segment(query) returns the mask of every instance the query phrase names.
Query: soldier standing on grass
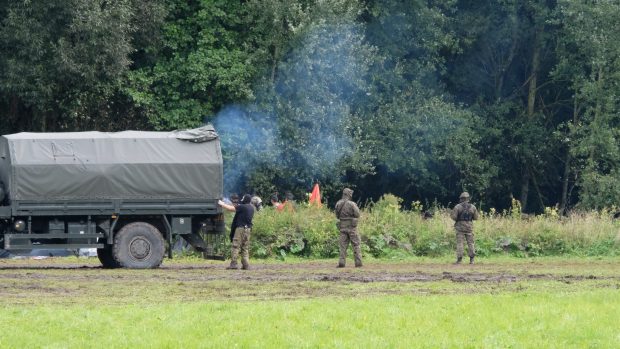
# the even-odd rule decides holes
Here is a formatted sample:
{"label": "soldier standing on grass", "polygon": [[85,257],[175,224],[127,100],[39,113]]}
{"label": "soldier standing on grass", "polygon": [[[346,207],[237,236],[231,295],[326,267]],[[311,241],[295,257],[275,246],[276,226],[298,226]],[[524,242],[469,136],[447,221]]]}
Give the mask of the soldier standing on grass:
{"label": "soldier standing on grass", "polygon": [[232,229],[234,233],[232,240],[231,262],[228,269],[238,269],[238,263],[239,253],[241,250],[241,257],[242,269],[247,270],[250,268],[249,263],[249,247],[252,225],[252,221],[255,209],[251,202],[252,197],[248,194],[245,194],[242,199],[240,204],[234,205],[229,205],[221,200],[217,202],[223,208],[236,213],[233,219],[233,225]]}
{"label": "soldier standing on grass", "polygon": [[474,244],[473,224],[472,221],[478,219],[478,213],[475,206],[469,202],[470,195],[466,192],[464,192],[459,196],[460,202],[453,209],[451,213],[451,218],[455,221],[455,225],[457,245],[457,259],[455,264],[459,264],[462,262],[463,252],[463,239],[466,239],[468,247],[468,253],[470,260],[470,264],[474,264],[475,251]]}
{"label": "soldier standing on grass", "polygon": [[337,202],[335,208],[336,218],[339,219],[338,228],[340,232],[339,245],[340,254],[338,267],[341,268],[345,267],[347,250],[350,241],[353,246],[353,249],[356,267],[362,267],[361,251],[360,246],[360,239],[357,230],[357,225],[360,214],[358,206],[351,200],[352,198],[353,190],[346,188],[343,191],[342,199]]}

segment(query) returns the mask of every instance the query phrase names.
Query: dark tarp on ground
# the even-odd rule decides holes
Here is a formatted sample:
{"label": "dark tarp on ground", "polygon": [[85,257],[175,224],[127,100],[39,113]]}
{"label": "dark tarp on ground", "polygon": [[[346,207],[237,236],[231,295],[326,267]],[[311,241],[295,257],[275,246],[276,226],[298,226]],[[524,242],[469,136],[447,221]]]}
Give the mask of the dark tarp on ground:
{"label": "dark tarp on ground", "polygon": [[164,132],[125,131],[116,133],[88,132],[50,133],[20,133],[0,137],[0,180],[5,184],[10,200],[53,200],[122,199],[217,199],[222,195],[223,187],[222,159],[219,139],[212,126],[208,125],[197,129],[182,131]]}

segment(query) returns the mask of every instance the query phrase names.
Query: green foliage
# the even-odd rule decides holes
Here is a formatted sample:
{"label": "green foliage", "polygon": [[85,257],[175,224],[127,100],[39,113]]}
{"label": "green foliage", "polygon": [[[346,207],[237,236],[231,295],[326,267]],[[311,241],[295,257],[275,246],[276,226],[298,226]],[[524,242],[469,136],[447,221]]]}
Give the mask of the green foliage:
{"label": "green foliage", "polygon": [[225,104],[235,101],[239,102],[253,97],[250,84],[256,73],[253,60],[246,48],[248,38],[244,36],[244,10],[240,4],[234,5],[224,1],[202,1],[191,3],[184,1],[173,1],[168,3],[168,19],[163,27],[162,41],[147,49],[157,55],[157,61],[132,72],[127,90],[135,102],[149,111],[149,120],[153,128],[160,130],[193,127],[200,125],[206,117],[212,115]]}
{"label": "green foliage", "polygon": [[[10,127],[18,130],[53,131],[95,128],[104,130],[116,128],[115,121],[124,126],[129,119],[138,126],[141,118],[131,115],[132,108],[119,90],[132,63],[131,56],[136,49],[133,44],[140,44],[144,36],[151,35],[145,28],[156,27],[159,20],[158,1],[143,5],[141,1],[125,0],[95,5],[92,1],[78,0],[65,0],[50,2],[22,1],[0,2],[0,12],[5,14],[0,21],[0,67],[0,100],[7,101],[8,106],[0,111],[4,125],[0,125],[0,130],[8,131]],[[119,108],[124,116],[119,118]]]}
{"label": "green foliage", "polygon": [[[261,52],[260,59],[269,59],[269,71],[255,84],[256,99],[233,115],[226,110],[217,116],[216,123],[227,146],[223,149],[233,168],[231,182],[239,182],[232,185],[245,190],[272,192],[265,189],[278,187],[298,191],[300,186],[309,186],[314,179],[321,181],[327,191],[340,184],[347,171],[362,174],[371,171],[371,164],[362,140],[357,109],[361,99],[367,93],[368,69],[376,58],[374,49],[364,42],[363,27],[354,20],[360,6],[354,1],[316,2],[312,7],[295,2],[255,1],[247,5],[258,11],[276,11],[263,14],[268,18],[274,17],[286,23],[285,27],[268,23],[260,16],[253,17],[258,27],[268,31],[255,34],[259,43],[267,42],[272,46],[270,52]],[[273,43],[273,35],[290,39],[284,42]],[[260,2],[266,8],[257,8]]]}
{"label": "green foliage", "polygon": [[[512,197],[521,201],[521,211],[541,213],[558,202],[561,215],[569,208],[602,209],[620,202],[620,152],[619,27],[620,5],[615,1],[544,0],[506,1],[286,0],[113,1],[64,0],[49,2],[0,0],[0,132],[145,129],[158,130],[193,127],[207,121],[216,122],[222,138],[227,190],[269,193],[289,189],[299,196],[316,179],[330,198],[345,185],[362,189],[362,200],[377,200],[386,193],[397,193],[408,201],[432,202],[448,205],[456,193],[467,189],[486,206],[510,210]],[[417,238],[409,242],[419,253],[432,254],[445,248],[423,229]],[[387,253],[394,242],[371,233],[373,254]],[[396,226],[393,235],[403,235],[403,227]]]}
{"label": "green foliage", "polygon": [[363,215],[360,221],[359,233],[365,238],[361,239],[366,243],[367,249],[373,256],[378,257],[385,256],[390,250],[398,246],[398,241],[405,241],[410,227],[400,218],[401,214],[400,210],[402,201],[403,200],[391,194],[386,194],[378,202],[368,206],[367,215]]}
{"label": "green foliage", "polygon": [[281,211],[276,210],[269,206],[257,213],[254,219],[254,223],[252,239],[252,253],[258,257],[284,257],[288,254],[303,256],[312,256],[330,258],[339,253],[337,244],[338,234],[335,224],[336,220],[331,211],[305,205],[297,205],[295,211],[286,209]]}
{"label": "green foliage", "polygon": [[389,172],[397,174],[406,185],[398,189],[403,192],[414,190],[425,193],[430,193],[445,200],[451,194],[450,186],[456,185],[461,188],[468,188],[471,192],[482,191],[488,186],[494,169],[491,165],[479,156],[476,147],[480,139],[474,131],[475,124],[479,121],[475,116],[452,104],[448,103],[437,97],[425,98],[421,96],[404,94],[395,96],[391,102],[379,108],[376,115],[366,121],[370,143],[375,145],[376,163],[386,167]]}
{"label": "green foliage", "polygon": [[[618,223],[612,220],[609,212],[576,214],[566,218],[551,214],[536,216],[521,216],[517,206],[518,215],[509,212],[505,214],[483,214],[480,220],[474,222],[477,255],[485,257],[500,254],[506,254],[519,257],[569,255],[617,255],[620,244],[618,233]],[[419,211],[402,210],[402,199],[387,193],[379,201],[370,204],[363,210],[358,229],[362,240],[362,248],[365,254],[378,258],[387,258],[411,256],[427,256],[434,257],[453,254],[455,250],[455,234],[452,221],[447,210],[437,210],[432,218],[425,220]],[[329,209],[312,207],[302,204],[294,211],[277,211],[269,207],[256,214],[252,240],[252,252],[254,257],[285,257],[289,254],[308,257],[331,258],[338,254],[338,234],[335,216]]]}
{"label": "green foliage", "polygon": [[568,124],[566,140],[576,161],[573,165],[574,171],[578,176],[578,184],[581,190],[580,203],[582,207],[599,209],[617,204],[620,199],[619,181],[620,149],[618,128],[620,104],[618,100],[620,89],[617,83],[620,72],[620,45],[615,38],[620,34],[617,19],[620,14],[620,4],[612,1],[601,1],[590,3],[564,0],[560,1],[556,17],[558,22],[562,23],[562,27],[559,51],[561,57],[553,73],[556,79],[568,81],[572,96],[573,112],[572,119]]}

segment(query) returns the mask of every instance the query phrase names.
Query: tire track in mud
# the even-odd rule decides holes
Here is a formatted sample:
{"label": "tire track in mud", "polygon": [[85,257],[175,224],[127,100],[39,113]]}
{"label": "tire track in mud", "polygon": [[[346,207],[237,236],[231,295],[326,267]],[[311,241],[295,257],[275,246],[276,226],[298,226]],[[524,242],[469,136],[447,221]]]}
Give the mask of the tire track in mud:
{"label": "tire track in mud", "polygon": [[[450,281],[458,283],[503,282],[534,281],[559,281],[567,283],[588,280],[605,280],[620,281],[620,275],[607,276],[540,273],[491,271],[470,269],[466,271],[444,271],[440,266],[431,271],[407,271],[403,265],[392,268],[383,264],[360,269],[339,269],[326,267],[325,263],[299,263],[290,265],[276,264],[262,264],[248,271],[236,270],[226,270],[224,265],[174,265],[148,270],[104,269],[99,266],[71,265],[0,265],[0,281],[21,278],[49,280],[82,281],[122,281],[131,280],[168,282],[217,281],[264,282],[305,282],[309,281],[333,283],[342,282],[368,283],[385,282],[400,283]],[[444,266],[444,268],[453,270],[453,266]],[[416,265],[411,265],[409,269],[415,269]]]}

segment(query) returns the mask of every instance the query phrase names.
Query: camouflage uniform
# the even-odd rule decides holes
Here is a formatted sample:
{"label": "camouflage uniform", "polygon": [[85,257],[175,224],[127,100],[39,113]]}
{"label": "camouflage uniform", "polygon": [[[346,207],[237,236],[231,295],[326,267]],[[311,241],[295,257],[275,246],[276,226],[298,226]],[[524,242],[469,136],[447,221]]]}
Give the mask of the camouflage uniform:
{"label": "camouflage uniform", "polygon": [[350,188],[344,188],[342,199],[337,202],[335,208],[336,216],[339,220],[338,224],[338,228],[340,232],[339,241],[339,245],[340,255],[338,267],[344,267],[346,262],[346,257],[348,246],[350,241],[353,247],[356,268],[362,266],[360,243],[360,239],[356,229],[360,212],[355,202],[351,201],[353,192]]}
{"label": "camouflage uniform", "polygon": [[232,239],[231,262],[231,267],[236,269],[237,265],[237,261],[239,257],[239,252],[241,252],[241,263],[243,269],[249,269],[249,245],[251,233],[251,228],[247,227],[237,227],[235,230],[233,239]]}
{"label": "camouflage uniform", "polygon": [[475,206],[469,202],[469,194],[465,192],[460,195],[460,203],[455,206],[451,213],[451,218],[455,221],[455,225],[457,245],[457,259],[456,264],[461,263],[463,255],[463,240],[467,240],[468,250],[468,254],[470,258],[470,264],[473,264],[475,253],[473,225],[472,221],[478,219],[478,213]]}

